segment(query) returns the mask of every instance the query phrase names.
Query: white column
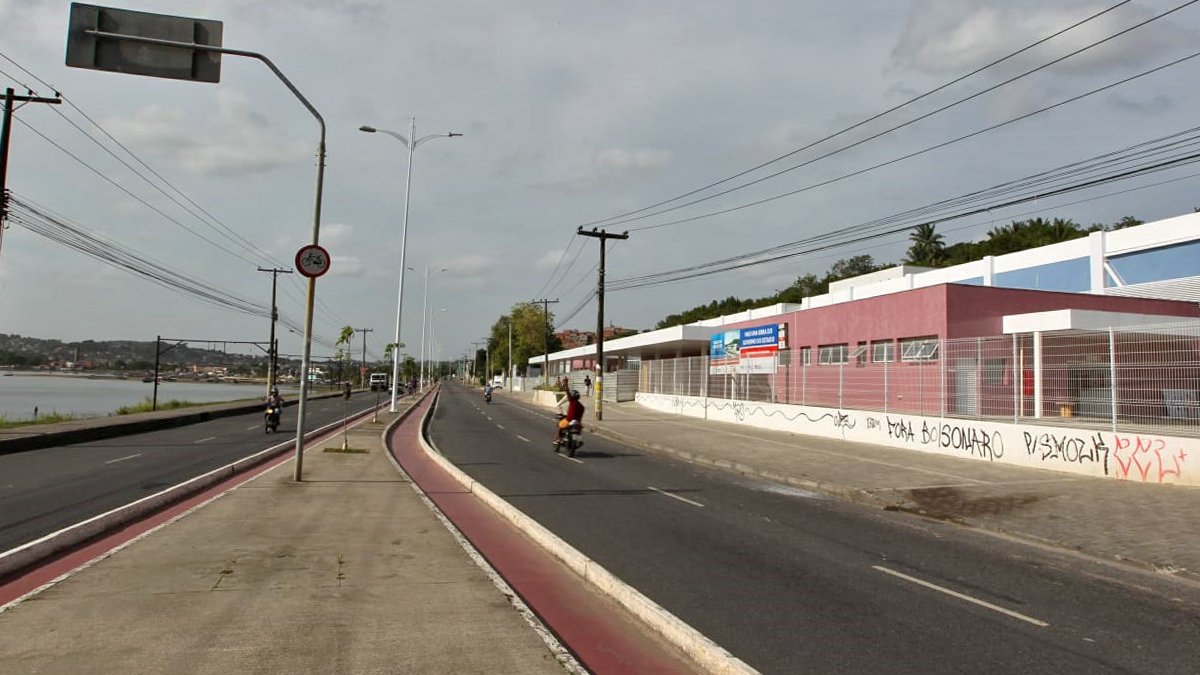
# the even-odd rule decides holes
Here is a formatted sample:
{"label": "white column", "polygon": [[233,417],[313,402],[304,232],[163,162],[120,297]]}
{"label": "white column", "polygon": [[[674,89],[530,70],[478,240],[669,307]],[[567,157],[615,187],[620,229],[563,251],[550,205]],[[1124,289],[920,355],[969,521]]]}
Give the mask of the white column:
{"label": "white column", "polygon": [[1089,250],[1090,292],[1094,294],[1105,294],[1105,271],[1106,249],[1105,233],[1103,230],[1090,233],[1088,238]]}
{"label": "white column", "polygon": [[1034,409],[1034,417],[1039,418],[1043,417],[1043,367],[1042,332],[1036,330],[1033,334],[1034,343],[1033,348]]}

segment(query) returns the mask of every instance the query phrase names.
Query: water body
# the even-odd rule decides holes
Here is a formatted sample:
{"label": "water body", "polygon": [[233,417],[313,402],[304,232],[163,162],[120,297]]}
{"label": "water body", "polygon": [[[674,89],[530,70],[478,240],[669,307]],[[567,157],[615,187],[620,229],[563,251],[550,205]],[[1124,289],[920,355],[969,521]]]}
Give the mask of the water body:
{"label": "water body", "polygon": [[[110,414],[122,406],[137,404],[153,395],[153,383],[144,383],[137,379],[93,378],[74,376],[57,376],[21,373],[0,376],[0,414],[10,420],[28,419],[33,417],[35,405],[40,414],[60,413],[81,416],[101,416]],[[158,398],[160,403],[174,399],[200,403],[265,398],[265,386],[260,384],[242,384],[179,382],[159,382]],[[288,389],[281,389],[281,393],[290,398]]]}

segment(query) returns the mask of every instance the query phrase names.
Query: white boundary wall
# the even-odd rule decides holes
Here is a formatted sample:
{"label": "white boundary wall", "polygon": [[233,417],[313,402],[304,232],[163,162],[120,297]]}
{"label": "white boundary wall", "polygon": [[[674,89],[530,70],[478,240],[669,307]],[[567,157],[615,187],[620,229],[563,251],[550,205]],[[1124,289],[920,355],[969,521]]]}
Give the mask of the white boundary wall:
{"label": "white boundary wall", "polygon": [[1138,433],[921,416],[720,399],[638,393],[635,401],[648,408],[662,412],[813,436],[860,442],[1097,477],[1109,477],[1137,482],[1200,485],[1200,439]]}

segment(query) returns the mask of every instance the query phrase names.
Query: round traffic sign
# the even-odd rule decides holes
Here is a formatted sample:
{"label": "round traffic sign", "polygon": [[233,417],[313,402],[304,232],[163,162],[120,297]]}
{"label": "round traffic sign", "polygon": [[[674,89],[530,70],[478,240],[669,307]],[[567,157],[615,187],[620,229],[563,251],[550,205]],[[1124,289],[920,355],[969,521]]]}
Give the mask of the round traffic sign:
{"label": "round traffic sign", "polygon": [[302,247],[296,254],[295,263],[297,270],[303,275],[309,277],[319,277],[328,271],[330,264],[330,257],[328,252],[321,246],[314,244]]}

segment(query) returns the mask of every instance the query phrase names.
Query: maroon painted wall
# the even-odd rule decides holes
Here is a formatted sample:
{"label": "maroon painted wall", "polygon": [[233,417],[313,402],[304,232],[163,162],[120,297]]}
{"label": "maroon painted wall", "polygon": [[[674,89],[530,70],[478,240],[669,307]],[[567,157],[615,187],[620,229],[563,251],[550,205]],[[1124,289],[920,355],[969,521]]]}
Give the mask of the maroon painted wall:
{"label": "maroon painted wall", "polygon": [[1192,318],[1200,317],[1200,306],[1189,302],[1018,289],[951,284],[946,287],[947,338],[1000,335],[1002,331],[1002,317],[1008,315],[1067,309],[1074,309],[1161,315]]}

